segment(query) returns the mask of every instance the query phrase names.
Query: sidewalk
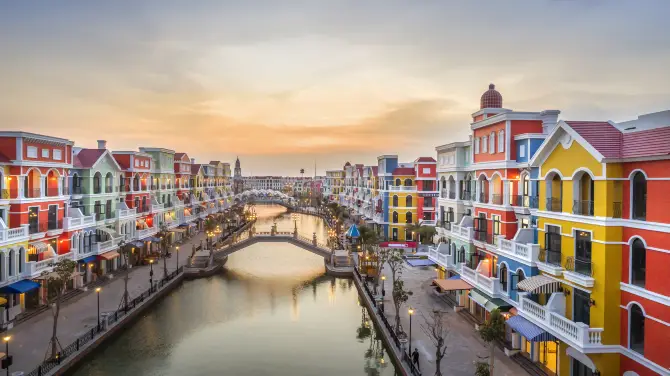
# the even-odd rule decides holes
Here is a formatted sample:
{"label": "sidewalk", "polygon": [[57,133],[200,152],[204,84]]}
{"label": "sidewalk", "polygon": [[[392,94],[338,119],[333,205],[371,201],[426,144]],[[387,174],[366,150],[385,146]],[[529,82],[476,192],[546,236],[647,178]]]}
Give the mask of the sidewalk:
{"label": "sidewalk", "polygon": [[[12,371],[23,371],[27,373],[31,371],[41,363],[49,353],[49,343],[53,327],[52,311],[48,310],[6,332],[11,336],[10,347],[10,354],[14,356],[14,363],[10,369]],[[92,289],[65,303],[61,306],[58,324],[58,338],[61,346],[65,347],[86,331],[97,324],[97,295]],[[123,297],[124,287],[123,270],[111,281],[103,286],[100,295],[100,312],[114,311],[119,308]],[[131,299],[140,294],[149,287],[149,280],[150,266],[133,267],[130,272],[130,277],[128,283],[128,290]],[[200,233],[180,245],[179,255],[173,251],[171,257],[167,259],[168,273],[177,269],[177,258],[180,266],[184,266],[191,253],[192,245],[198,245],[207,238],[204,233]],[[153,282],[159,281],[164,275],[162,258],[153,265]]]}
{"label": "sidewalk", "polygon": [[[436,366],[435,361],[436,357],[434,344],[422,328],[426,326],[426,318],[430,318],[430,313],[435,309],[447,312],[446,319],[450,332],[446,339],[447,347],[447,352],[441,363],[442,374],[453,376],[470,376],[474,374],[476,361],[489,361],[479,359],[478,356],[487,357],[489,352],[488,347],[475,330],[473,325],[465,320],[443,301],[433,295],[430,285],[436,274],[432,267],[411,267],[405,263],[403,267],[402,278],[407,289],[413,292],[407,304],[403,305],[400,312],[402,326],[405,332],[409,334],[409,319],[407,311],[410,306],[415,310],[412,320],[412,348],[418,348],[420,355],[420,367],[423,375],[434,375]],[[528,374],[525,370],[496,347],[495,356],[495,376],[501,376],[506,375],[515,376]],[[391,290],[391,273],[386,266],[383,272],[387,277],[386,286],[385,313],[392,326],[395,321],[395,310],[392,299]]]}

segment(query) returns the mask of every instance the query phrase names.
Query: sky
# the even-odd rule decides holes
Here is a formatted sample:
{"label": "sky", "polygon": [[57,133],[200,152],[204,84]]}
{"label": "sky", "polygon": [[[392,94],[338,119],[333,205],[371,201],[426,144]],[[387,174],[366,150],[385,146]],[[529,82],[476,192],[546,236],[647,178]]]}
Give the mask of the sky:
{"label": "sky", "polygon": [[632,120],[640,114],[670,109],[670,35],[666,22],[670,0],[566,0],[378,1],[312,0],[232,1],[132,0],[98,1],[22,0],[0,4],[0,130],[20,130],[68,138],[81,147],[95,147],[97,139],[106,139],[111,150],[137,150],[139,146],[162,147],[186,153],[202,162],[217,160],[232,162],[239,156],[244,175],[297,175],[302,167],[308,175],[342,167],[345,162],[376,164],[376,155],[396,154],[406,163],[422,156],[435,156],[435,146],[468,139],[472,112],[479,110],[479,98],[492,82],[502,94],[505,108],[529,111],[558,109],[566,120]]}

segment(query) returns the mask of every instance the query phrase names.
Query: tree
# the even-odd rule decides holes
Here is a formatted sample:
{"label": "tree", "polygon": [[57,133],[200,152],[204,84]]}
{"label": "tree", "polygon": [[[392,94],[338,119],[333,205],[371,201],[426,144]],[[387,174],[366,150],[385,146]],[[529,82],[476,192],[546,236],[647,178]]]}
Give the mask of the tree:
{"label": "tree", "polygon": [[449,331],[445,321],[446,312],[437,310],[434,310],[428,318],[424,317],[425,325],[422,325],[422,329],[431,340],[435,346],[436,354],[436,370],[434,376],[442,376],[441,369],[441,361],[444,357],[447,350],[447,346],[446,339],[449,333]]}
{"label": "tree", "polygon": [[404,263],[403,255],[403,251],[399,249],[393,249],[389,251],[387,262],[392,274],[392,283],[394,284],[399,279],[402,272],[402,268]]}
{"label": "tree", "polygon": [[489,374],[494,376],[494,353],[496,341],[503,340],[505,333],[505,321],[498,309],[494,309],[490,314],[490,317],[484,324],[480,326],[479,331],[481,337],[489,346]]}
{"label": "tree", "polygon": [[409,298],[413,293],[409,290],[405,290],[403,280],[394,281],[392,294],[395,311],[395,329],[396,333],[400,330],[400,310],[403,304],[407,302]]}
{"label": "tree", "polygon": [[367,226],[363,225],[359,227],[360,236],[359,239],[362,245],[362,249],[365,251],[369,250],[378,243],[378,237],[375,231],[371,228]]}
{"label": "tree", "polygon": [[164,273],[164,277],[167,277],[168,273],[167,264],[167,255],[169,248],[169,242],[170,242],[168,226],[164,223],[161,223],[160,228],[159,237],[160,241],[159,246],[159,251],[163,259]]}
{"label": "tree", "polygon": [[373,252],[375,256],[376,266],[377,275],[375,276],[374,285],[374,291],[376,295],[378,288],[382,273],[384,264],[386,264],[389,258],[390,254],[390,250],[387,248],[382,248],[376,245],[373,248]]}
{"label": "tree", "polygon": [[51,354],[51,358],[56,358],[60,344],[57,337],[58,317],[59,319],[61,300],[62,296],[65,291],[67,284],[73,277],[77,264],[75,261],[68,259],[63,259],[56,262],[52,273],[44,272],[48,286],[48,305],[52,306],[53,322],[52,336],[50,340]]}
{"label": "tree", "polygon": [[129,303],[128,283],[129,279],[131,250],[128,247],[124,240],[119,243],[119,249],[118,251],[124,261],[125,268],[124,277],[124,293],[122,299],[123,309],[127,311]]}
{"label": "tree", "polygon": [[418,238],[421,244],[430,244],[433,238],[437,233],[435,227],[431,226],[421,225],[417,223],[409,225],[407,229],[413,233],[411,234],[418,234]]}

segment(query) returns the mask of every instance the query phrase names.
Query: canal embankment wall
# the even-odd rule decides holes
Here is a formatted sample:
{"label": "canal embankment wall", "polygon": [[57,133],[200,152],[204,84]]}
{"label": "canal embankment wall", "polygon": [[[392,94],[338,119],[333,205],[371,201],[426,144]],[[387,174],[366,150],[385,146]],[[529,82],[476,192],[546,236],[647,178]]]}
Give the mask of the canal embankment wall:
{"label": "canal embankment wall", "polygon": [[359,295],[369,314],[373,322],[378,333],[381,333],[381,337],[386,348],[389,349],[388,353],[397,371],[403,376],[412,376],[409,366],[403,361],[402,354],[396,347],[390,333],[383,324],[375,306],[363,287],[363,281],[359,278],[358,273],[353,272],[353,277],[354,283],[359,293]]}

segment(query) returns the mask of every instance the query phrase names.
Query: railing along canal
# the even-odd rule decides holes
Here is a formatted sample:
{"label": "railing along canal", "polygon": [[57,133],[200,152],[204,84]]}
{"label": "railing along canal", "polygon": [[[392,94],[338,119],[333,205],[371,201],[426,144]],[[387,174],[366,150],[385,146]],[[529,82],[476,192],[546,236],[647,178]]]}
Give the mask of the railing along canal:
{"label": "railing along canal", "polygon": [[383,310],[378,309],[377,303],[374,295],[360,273],[357,266],[355,266],[354,271],[355,277],[359,280],[376,311],[389,334],[395,346],[400,352],[402,355],[402,360],[405,362],[413,376],[421,376],[421,372],[413,365],[410,355],[405,350],[394,329],[388,321]]}
{"label": "railing along canal", "polygon": [[155,284],[133,299],[125,306],[110,314],[107,314],[103,320],[103,324],[95,326],[57,353],[55,359],[50,359],[46,360],[36,368],[25,376],[44,376],[64,362],[63,361],[100,335],[110,330],[110,325],[114,324],[147,299],[152,295],[156,293],[175,278],[183,271],[183,267],[180,267]]}

